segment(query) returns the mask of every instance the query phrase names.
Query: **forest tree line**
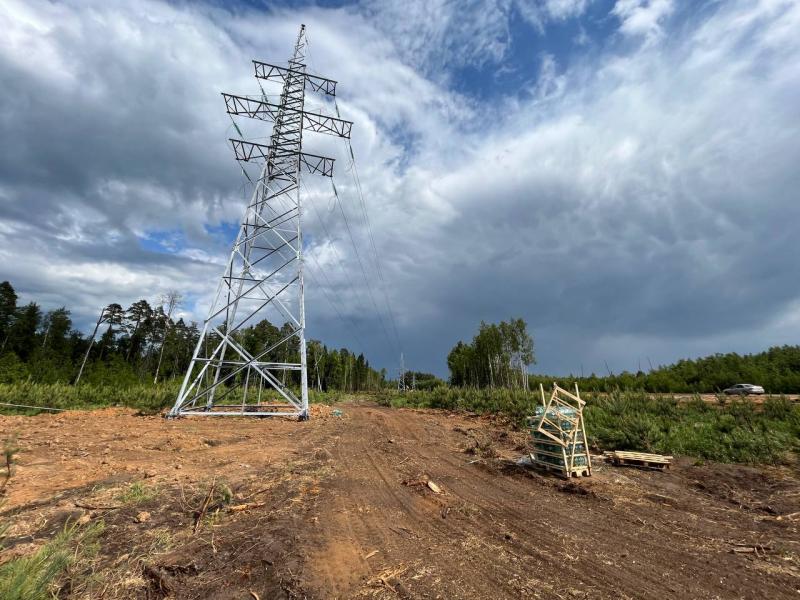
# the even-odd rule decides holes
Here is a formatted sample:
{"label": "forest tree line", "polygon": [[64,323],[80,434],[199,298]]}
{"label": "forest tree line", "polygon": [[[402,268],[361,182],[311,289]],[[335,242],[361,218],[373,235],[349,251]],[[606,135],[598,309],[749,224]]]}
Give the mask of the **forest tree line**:
{"label": "forest tree line", "polygon": [[450,383],[455,386],[524,388],[528,386],[527,367],[535,362],[533,337],[528,333],[526,322],[522,319],[513,319],[497,324],[488,324],[482,321],[478,332],[470,343],[459,341],[446,358],[450,374]]}
{"label": "forest tree line", "polygon": [[767,394],[800,394],[800,346],[785,345],[754,354],[725,353],[694,359],[684,359],[670,365],[660,366],[647,372],[639,371],[635,373],[627,372],[598,376],[593,374],[588,377],[576,379],[582,388],[598,391],[610,391],[617,389],[640,390],[650,392],[673,393],[717,393],[738,383],[748,383],[763,386]]}
{"label": "forest tree line", "polygon": [[492,387],[536,389],[541,382],[548,389],[555,380],[563,386],[570,386],[576,381],[583,391],[610,392],[616,390],[638,390],[655,393],[716,393],[739,382],[764,386],[766,393],[800,393],[800,346],[773,347],[761,353],[744,355],[735,353],[719,354],[697,359],[685,359],[672,364],[634,373],[625,371],[617,374],[580,376],[551,376],[527,373],[527,366],[534,363],[533,340],[523,319],[514,319],[496,324],[481,323],[478,332],[470,343],[459,341],[451,350],[447,359],[451,385],[462,387],[488,388]]}
{"label": "forest tree line", "polygon": [[[180,303],[180,296],[173,292],[166,294],[155,307],[143,298],[126,308],[116,303],[108,304],[100,313],[92,335],[86,335],[74,328],[70,310],[65,307],[44,311],[35,301],[20,305],[18,296],[11,283],[5,281],[0,284],[0,384],[26,381],[41,383],[84,383],[100,385],[129,385],[177,380],[184,376],[199,336],[198,324],[173,317]],[[373,369],[363,354],[356,354],[346,348],[330,349],[319,341],[310,340],[307,345],[309,386],[323,390],[358,391],[383,387],[386,383],[386,372]],[[245,348],[254,353],[284,337],[291,328],[289,324],[278,327],[264,319],[236,334]],[[292,343],[274,350],[265,360],[299,362],[299,341],[295,336]],[[290,373],[289,377],[297,377],[297,373]]]}

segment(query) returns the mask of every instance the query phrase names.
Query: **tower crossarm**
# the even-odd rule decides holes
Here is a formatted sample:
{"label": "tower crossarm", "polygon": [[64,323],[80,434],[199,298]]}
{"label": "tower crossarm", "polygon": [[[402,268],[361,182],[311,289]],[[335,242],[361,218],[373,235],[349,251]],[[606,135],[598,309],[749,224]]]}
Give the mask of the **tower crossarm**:
{"label": "tower crossarm", "polygon": [[[222,93],[225,101],[227,113],[231,115],[238,115],[266,121],[275,121],[279,113],[280,105],[252,98]],[[306,111],[301,111],[288,107],[283,107],[287,113],[302,114],[303,124],[303,129],[309,131],[323,133],[349,139],[353,123],[339,118]]]}
{"label": "tower crossarm", "polygon": [[331,96],[335,96],[337,82],[326,78],[305,73],[305,72],[289,68],[282,67],[254,60],[255,72],[255,76],[260,79],[282,83],[290,76],[301,77],[311,86],[312,90]]}
{"label": "tower crossarm", "polygon": [[335,159],[316,155],[288,150],[283,150],[275,146],[259,144],[242,140],[230,139],[237,159],[242,161],[278,159],[291,156],[299,156],[300,163],[311,173],[317,173],[332,178]]}

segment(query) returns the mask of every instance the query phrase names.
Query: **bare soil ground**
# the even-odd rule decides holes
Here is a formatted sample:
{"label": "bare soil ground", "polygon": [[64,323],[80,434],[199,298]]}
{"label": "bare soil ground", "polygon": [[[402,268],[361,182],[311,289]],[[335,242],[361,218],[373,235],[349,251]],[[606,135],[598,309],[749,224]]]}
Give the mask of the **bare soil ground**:
{"label": "bare soil ground", "polygon": [[[525,453],[526,436],[486,417],[350,404],[342,406],[343,416],[334,416],[330,407],[315,406],[309,423],[254,419],[189,419],[170,421],[119,409],[22,417],[0,417],[2,437],[16,432],[21,450],[0,517],[14,523],[0,561],[36,548],[70,519],[105,522],[99,552],[69,596],[91,598],[218,598],[222,599],[327,598],[797,598],[800,591],[800,475],[795,467],[762,468],[677,461],[670,472],[655,472],[596,464],[593,477],[567,481],[514,464]],[[429,479],[441,488],[440,494],[421,483]]]}

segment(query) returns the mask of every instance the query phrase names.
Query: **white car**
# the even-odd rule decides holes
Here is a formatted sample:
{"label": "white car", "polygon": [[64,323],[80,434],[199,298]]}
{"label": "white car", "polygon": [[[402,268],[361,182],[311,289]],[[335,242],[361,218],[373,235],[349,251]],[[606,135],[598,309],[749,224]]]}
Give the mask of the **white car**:
{"label": "white car", "polygon": [[760,386],[749,384],[737,384],[733,386],[724,390],[723,389],[723,393],[730,395],[749,395],[751,394],[760,395],[765,393],[764,388]]}

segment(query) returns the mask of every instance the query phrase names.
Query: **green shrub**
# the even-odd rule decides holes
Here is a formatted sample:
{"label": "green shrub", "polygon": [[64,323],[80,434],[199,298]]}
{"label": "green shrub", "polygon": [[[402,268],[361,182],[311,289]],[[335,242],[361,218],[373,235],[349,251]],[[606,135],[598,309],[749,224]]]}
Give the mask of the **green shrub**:
{"label": "green shrub", "polygon": [[[586,394],[584,416],[590,446],[596,450],[626,450],[688,456],[724,462],[773,463],[783,461],[789,451],[800,451],[800,406],[782,398],[767,398],[762,410],[747,399],[735,399],[720,407],[704,402],[698,395],[683,403],[672,397],[653,396],[641,390],[625,391],[616,389],[606,394]],[[442,386],[431,391],[399,393],[393,390],[379,393],[378,401],[385,406],[399,407],[406,406],[460,410],[505,415],[519,427],[526,427],[527,418],[541,401],[539,393],[520,390],[460,388]]]}
{"label": "green shrub", "polygon": [[[62,383],[48,384],[28,382],[9,384],[0,384],[0,403],[68,409],[86,409],[113,406],[125,406],[138,409],[148,413],[154,413],[174,403],[178,390],[178,385],[172,382],[158,385],[140,383],[129,385],[96,385],[85,383],[76,386]],[[0,406],[3,412],[16,412],[24,414],[33,414],[40,411],[33,409],[12,409],[12,407]]]}
{"label": "green shrub", "polygon": [[10,560],[0,566],[0,597],[4,600],[51,600],[56,597],[58,579],[64,575],[81,557],[96,552],[96,539],[104,528],[101,522],[88,527],[82,527],[76,524],[68,525],[52,539],[31,555]]}
{"label": "green shrub", "polygon": [[777,397],[769,397],[764,403],[764,412],[767,417],[771,419],[782,420],[791,420],[794,414],[796,419],[796,413],[794,405],[789,399],[782,395]]}
{"label": "green shrub", "polygon": [[321,391],[309,388],[308,392],[309,396],[309,404],[325,404],[330,405],[340,401],[345,397],[345,393],[338,391]]}

